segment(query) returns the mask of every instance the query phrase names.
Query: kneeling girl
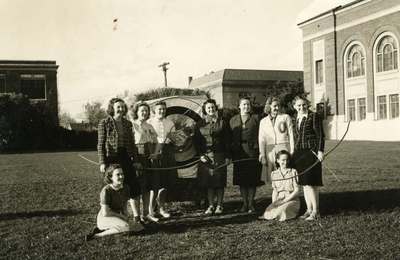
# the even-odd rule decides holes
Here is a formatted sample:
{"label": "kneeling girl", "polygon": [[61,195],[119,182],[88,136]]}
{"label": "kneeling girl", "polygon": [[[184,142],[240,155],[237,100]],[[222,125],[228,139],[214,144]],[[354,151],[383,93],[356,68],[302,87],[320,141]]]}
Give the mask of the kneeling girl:
{"label": "kneeling girl", "polygon": [[264,213],[260,218],[270,220],[275,219],[281,221],[283,221],[294,218],[298,215],[300,207],[300,201],[298,197],[299,191],[297,180],[297,172],[294,168],[289,168],[290,153],[285,150],[279,151],[276,156],[276,162],[278,169],[272,172],[271,176],[273,192],[272,193],[272,202],[267,208]]}

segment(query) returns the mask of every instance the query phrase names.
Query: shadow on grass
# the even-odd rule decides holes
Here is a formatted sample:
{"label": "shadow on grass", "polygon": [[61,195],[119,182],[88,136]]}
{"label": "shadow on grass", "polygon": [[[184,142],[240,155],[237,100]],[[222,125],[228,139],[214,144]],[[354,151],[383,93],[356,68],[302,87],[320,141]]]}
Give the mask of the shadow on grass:
{"label": "shadow on grass", "polygon": [[27,218],[42,217],[63,217],[74,216],[79,214],[83,214],[81,210],[69,209],[63,209],[59,210],[48,210],[26,212],[6,213],[1,213],[0,216],[0,220],[10,220]]}
{"label": "shadow on grass", "polygon": [[[177,214],[175,219],[169,220],[168,222],[156,225],[149,225],[146,233],[151,234],[159,232],[174,233],[181,233],[191,229],[221,227],[227,225],[242,224],[255,221],[264,211],[266,207],[271,203],[271,197],[267,197],[257,199],[255,214],[245,214],[237,212],[243,203],[239,200],[224,202],[224,214],[219,216],[204,216],[203,210],[196,209],[197,214],[189,213],[194,208],[193,206],[185,207],[188,214],[184,213]],[[400,206],[400,189],[390,189],[386,190],[359,191],[349,192],[324,193],[320,194],[321,215],[335,215],[339,213],[352,211],[371,212],[378,212],[384,210],[390,210]],[[301,196],[301,213],[305,212],[305,205],[304,198]]]}
{"label": "shadow on grass", "polygon": [[380,190],[360,191],[348,192],[326,193],[322,193],[320,196],[320,205],[322,214],[327,215],[334,215],[340,212],[353,211],[375,212],[383,210],[389,210],[400,206],[400,189],[389,189],[385,190]]}

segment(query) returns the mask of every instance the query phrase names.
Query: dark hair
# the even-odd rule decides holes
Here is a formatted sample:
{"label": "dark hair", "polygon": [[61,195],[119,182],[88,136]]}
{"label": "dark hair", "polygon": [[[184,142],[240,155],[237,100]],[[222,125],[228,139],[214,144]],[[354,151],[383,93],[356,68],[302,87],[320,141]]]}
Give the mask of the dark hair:
{"label": "dark hair", "polygon": [[209,104],[214,104],[217,111],[218,111],[218,106],[215,100],[213,99],[208,99],[203,103],[202,108],[202,112],[204,116],[207,115],[205,108],[206,104],[211,103]]}
{"label": "dark hair", "polygon": [[271,110],[271,107],[270,107],[273,102],[278,102],[279,106],[281,105],[281,101],[278,97],[274,96],[270,97],[268,97],[265,104],[264,109],[264,113],[266,114],[270,114]]}
{"label": "dark hair", "polygon": [[107,168],[104,174],[104,182],[107,184],[111,184],[112,182],[112,176],[113,172],[117,169],[121,169],[122,171],[122,167],[118,164],[110,164]]}
{"label": "dark hair", "polygon": [[113,116],[114,116],[115,111],[114,110],[114,104],[120,102],[122,102],[124,105],[124,110],[125,110],[123,114],[125,116],[127,114],[128,108],[124,100],[120,98],[113,98],[109,101],[108,106],[107,111],[106,111],[108,115]]}
{"label": "dark hair", "polygon": [[[238,108],[243,100],[245,100],[249,101],[250,105],[250,115],[253,111],[253,103],[251,99],[249,98],[251,97],[245,96],[244,97],[240,97],[238,103]],[[239,112],[240,112],[240,108],[239,107]]]}
{"label": "dark hair", "polygon": [[288,157],[288,164],[289,166],[291,157],[290,153],[286,150],[283,150],[279,151],[276,155],[275,160],[275,164],[278,169],[280,166],[278,162],[278,158],[279,159],[281,155],[287,155]]}
{"label": "dark hair", "polygon": [[293,107],[295,105],[296,101],[300,100],[304,100],[309,108],[311,104],[311,102],[305,97],[307,96],[302,95],[299,95],[295,96],[292,102]]}
{"label": "dark hair", "polygon": [[151,110],[149,104],[144,101],[140,101],[136,103],[135,104],[132,109],[133,113],[133,118],[134,120],[138,119],[138,111],[140,107],[144,106],[148,108],[148,113],[149,111],[147,118],[144,119],[147,120],[150,116],[150,112]]}

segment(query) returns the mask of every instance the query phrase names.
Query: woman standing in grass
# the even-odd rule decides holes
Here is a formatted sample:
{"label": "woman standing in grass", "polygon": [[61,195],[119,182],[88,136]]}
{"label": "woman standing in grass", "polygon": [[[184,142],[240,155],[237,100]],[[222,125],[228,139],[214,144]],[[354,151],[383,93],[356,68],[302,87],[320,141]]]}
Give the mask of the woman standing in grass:
{"label": "woman standing in grass", "polygon": [[249,98],[241,98],[239,101],[239,106],[240,114],[231,118],[230,122],[230,126],[232,134],[232,159],[234,160],[233,173],[233,185],[240,185],[240,191],[243,201],[243,205],[239,212],[255,213],[254,201],[257,186],[262,185],[261,178],[261,164],[258,162],[259,154],[258,134],[260,121],[258,116],[251,113],[252,111],[251,102]]}
{"label": "woman standing in grass", "polygon": [[[133,127],[136,147],[138,155],[138,159],[145,168],[151,167],[151,161],[150,156],[154,151],[155,144],[157,143],[157,136],[153,127],[146,122],[150,115],[150,106],[145,102],[137,102],[133,109]],[[155,197],[160,187],[160,181],[159,174],[153,171],[145,170],[140,172],[139,180],[141,184],[143,207],[143,219],[153,222],[158,222],[159,219],[154,216],[154,207]],[[135,199],[136,207],[139,208],[140,201]]]}
{"label": "woman standing in grass", "polygon": [[[223,213],[223,203],[224,193],[227,181],[227,165],[230,161],[230,140],[229,127],[223,119],[218,114],[216,101],[212,99],[208,99],[203,103],[202,110],[204,117],[197,125],[194,143],[198,151],[201,155],[200,159],[203,163],[199,165],[199,185],[203,188],[207,189],[207,195],[209,207],[205,212],[206,215]],[[215,204],[215,199],[217,200],[216,205]]]}
{"label": "woman standing in grass", "polygon": [[128,212],[127,208],[130,195],[130,190],[128,185],[124,185],[124,175],[121,166],[117,164],[110,164],[105,171],[104,180],[106,184],[101,191],[100,196],[100,204],[101,208],[97,216],[97,227],[90,234],[85,237],[87,241],[97,237],[101,237],[113,234],[131,231],[132,229],[128,222]]}
{"label": "woman standing in grass", "polygon": [[259,138],[259,147],[260,151],[259,160],[263,165],[263,181],[269,181],[273,170],[275,170],[276,155],[279,151],[284,150],[289,151],[292,155],[294,151],[294,137],[292,120],[290,116],[286,114],[280,113],[280,100],[276,97],[269,97],[266,102],[264,112],[268,115],[260,121]]}
{"label": "woman standing in grass", "polygon": [[272,172],[271,177],[273,191],[272,196],[272,203],[268,206],[263,215],[259,219],[265,219],[269,220],[276,219],[280,221],[283,221],[297,217],[300,207],[300,201],[298,197],[299,191],[297,183],[297,172],[295,169],[289,168],[290,157],[290,153],[285,150],[280,150],[276,155],[276,165],[278,169]]}
{"label": "woman standing in grass", "polygon": [[[107,166],[111,164],[116,163],[120,165],[125,175],[124,181],[129,187],[131,200],[130,201],[135,221],[139,221],[138,209],[133,201],[138,199],[141,192],[140,187],[133,164],[135,159],[134,140],[131,122],[125,118],[127,111],[127,106],[123,100],[119,98],[112,98],[109,102],[107,110],[108,117],[100,121],[98,128],[98,143],[97,147],[100,166],[100,170],[103,174]],[[141,166],[136,163],[137,168]]]}
{"label": "woman standing in grass", "polygon": [[296,170],[301,174],[298,178],[299,185],[303,186],[305,202],[308,210],[300,217],[306,220],[316,220],[319,216],[319,196],[318,187],[323,186],[322,179],[322,162],[324,154],[324,148],[325,144],[322,120],[317,114],[309,110],[309,101],[305,98],[300,96],[296,96],[293,101],[293,105],[298,114],[294,117],[295,131],[295,148],[293,158]]}
{"label": "woman standing in grass", "polygon": [[[164,101],[159,101],[153,105],[153,117],[148,120],[148,124],[152,125],[157,135],[157,144],[156,153],[160,155],[159,158],[154,160],[155,166],[161,168],[170,167],[175,165],[174,150],[171,142],[170,135],[175,129],[174,123],[170,119],[166,118],[167,106]],[[156,202],[157,201],[159,213],[163,218],[169,218],[170,214],[165,208],[166,197],[166,193],[169,188],[173,187],[174,183],[176,182],[177,174],[176,170],[162,170],[157,173],[160,179],[160,188],[158,191]]]}

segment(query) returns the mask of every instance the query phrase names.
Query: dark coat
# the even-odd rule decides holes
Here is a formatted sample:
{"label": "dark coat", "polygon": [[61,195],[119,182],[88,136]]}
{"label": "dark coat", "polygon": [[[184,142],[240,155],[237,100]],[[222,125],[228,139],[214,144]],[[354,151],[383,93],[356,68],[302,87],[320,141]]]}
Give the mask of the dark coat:
{"label": "dark coat", "polygon": [[[108,158],[117,156],[118,142],[118,131],[117,131],[114,119],[110,116],[100,121],[98,128],[98,143],[97,147],[99,160],[99,163],[102,164],[106,163]],[[128,120],[122,117],[122,123],[124,135],[124,149],[125,147],[129,157],[133,158],[136,154],[135,152],[134,137],[132,129],[132,123]]]}
{"label": "dark coat", "polygon": [[324,134],[322,120],[318,114],[310,111],[306,119],[303,118],[299,128],[296,114],[293,118],[293,125],[295,128],[295,150],[310,149],[317,153],[319,151],[324,151],[325,145],[325,136]]}
{"label": "dark coat", "polygon": [[249,118],[245,123],[245,128],[243,128],[243,124],[240,115],[236,115],[230,119],[230,127],[232,134],[232,151],[234,156],[244,149],[248,156],[253,157],[258,157],[259,151],[258,135],[260,119],[258,115],[252,114]]}
{"label": "dark coat", "polygon": [[194,138],[194,144],[197,150],[200,154],[204,154],[210,151],[217,153],[224,153],[225,158],[231,158],[230,147],[230,143],[231,141],[229,128],[226,122],[223,119],[219,118],[215,123],[208,122],[204,119],[199,121],[196,126]]}

